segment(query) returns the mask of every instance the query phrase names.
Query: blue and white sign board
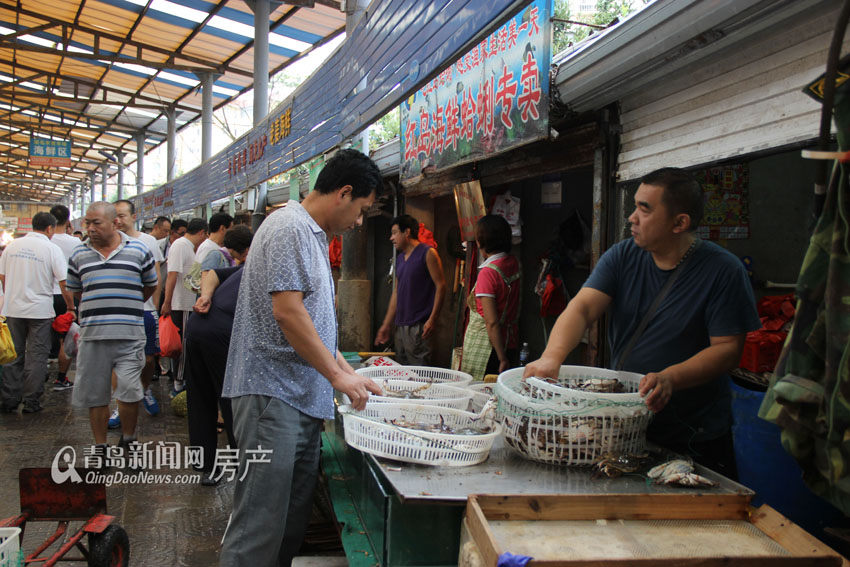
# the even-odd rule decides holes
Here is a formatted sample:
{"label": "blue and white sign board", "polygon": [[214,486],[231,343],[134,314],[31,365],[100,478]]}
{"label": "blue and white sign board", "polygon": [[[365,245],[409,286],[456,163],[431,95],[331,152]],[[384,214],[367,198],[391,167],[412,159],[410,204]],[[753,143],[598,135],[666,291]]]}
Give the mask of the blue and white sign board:
{"label": "blue and white sign board", "polygon": [[71,167],[71,140],[54,140],[31,136],[29,146],[29,165],[34,166],[61,167]]}

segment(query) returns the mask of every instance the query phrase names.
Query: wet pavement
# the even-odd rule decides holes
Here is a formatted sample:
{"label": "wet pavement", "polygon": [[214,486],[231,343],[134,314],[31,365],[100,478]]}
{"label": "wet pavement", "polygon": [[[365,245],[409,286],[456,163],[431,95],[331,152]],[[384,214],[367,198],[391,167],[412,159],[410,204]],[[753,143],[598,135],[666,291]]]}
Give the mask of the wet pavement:
{"label": "wet pavement", "polygon": [[[218,552],[230,510],[235,481],[221,482],[215,487],[201,486],[199,473],[180,461],[181,469],[152,471],[173,476],[192,476],[195,484],[122,484],[106,487],[108,511],[128,533],[131,548],[130,565],[134,567],[173,565],[196,567],[210,567],[218,565]],[[54,392],[48,381],[42,402],[44,410],[34,414],[0,414],[0,519],[20,514],[18,482],[18,470],[25,467],[50,467],[55,455],[66,445],[75,448],[79,465],[84,447],[92,443],[87,411],[71,407],[71,391]],[[186,418],[175,415],[169,405],[169,382],[164,378],[153,383],[153,390],[161,406],[161,413],[153,418],[140,410],[137,434],[140,442],[176,442],[186,448],[189,444]],[[55,521],[27,524],[23,546],[24,553],[31,552],[56,529]],[[309,555],[342,555],[337,546],[331,545],[331,551],[323,550]],[[111,430],[107,439],[111,446],[120,440],[119,430]],[[344,559],[326,557],[323,565],[346,565]],[[218,446],[226,446],[226,438],[222,435]],[[79,527],[80,523],[73,523],[71,528]]]}

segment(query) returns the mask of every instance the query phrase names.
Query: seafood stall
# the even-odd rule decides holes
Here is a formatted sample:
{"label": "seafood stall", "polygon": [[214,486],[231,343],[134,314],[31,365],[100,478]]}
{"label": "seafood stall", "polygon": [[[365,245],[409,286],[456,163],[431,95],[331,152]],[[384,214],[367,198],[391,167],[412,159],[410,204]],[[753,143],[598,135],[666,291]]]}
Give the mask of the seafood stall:
{"label": "seafood stall", "polygon": [[527,460],[505,444],[503,437],[495,442],[486,461],[467,467],[440,467],[403,463],[361,452],[346,445],[340,418],[325,438],[328,443],[325,459],[332,455],[339,467],[337,478],[343,480],[358,511],[373,548],[362,565],[457,565],[462,521],[468,497],[473,494],[506,495],[555,495],[564,494],[607,495],[680,494],[685,490],[689,494],[713,495],[720,494],[753,496],[749,489],[697,465],[696,472],[716,485],[685,488],[654,483],[639,475],[632,474],[632,466],[614,462],[607,464],[612,470],[623,469],[620,476],[599,475],[590,467],[564,467]]}
{"label": "seafood stall", "polygon": [[[746,487],[671,453],[645,444],[645,411],[631,399],[633,377],[620,372],[613,390],[597,387],[610,377],[594,375],[591,387],[587,379],[565,367],[556,384],[519,380],[517,373],[503,372],[494,388],[495,397],[476,414],[435,404],[416,405],[420,400],[407,394],[368,404],[369,410],[356,417],[340,397],[340,413],[326,433],[323,455],[325,471],[338,496],[344,493],[343,504],[335,503],[339,512],[343,507],[357,528],[347,525],[343,533],[359,539],[354,555],[348,553],[350,565],[458,565],[464,513],[470,495],[533,496],[538,499],[585,495],[607,500],[610,508],[636,497],[672,497],[684,495],[707,503],[716,498],[748,502],[754,494]],[[353,438],[352,430],[356,421],[376,422],[390,429],[365,433],[375,439],[395,439],[381,448]],[[444,448],[449,440],[457,445],[448,447],[448,454],[459,451],[476,455],[470,462],[457,463],[443,453],[427,453],[428,448]],[[476,420],[496,407],[491,430]],[[418,440],[408,445],[391,436],[399,431]],[[472,438],[488,442],[486,451],[471,443]],[[510,406],[523,403],[534,399],[533,407],[519,408]],[[551,411],[566,404],[573,408],[565,413]],[[405,376],[383,374],[384,379],[399,380]],[[481,389],[473,387],[472,407]],[[455,380],[450,377],[433,383],[448,384]],[[565,398],[564,386],[576,390]]]}

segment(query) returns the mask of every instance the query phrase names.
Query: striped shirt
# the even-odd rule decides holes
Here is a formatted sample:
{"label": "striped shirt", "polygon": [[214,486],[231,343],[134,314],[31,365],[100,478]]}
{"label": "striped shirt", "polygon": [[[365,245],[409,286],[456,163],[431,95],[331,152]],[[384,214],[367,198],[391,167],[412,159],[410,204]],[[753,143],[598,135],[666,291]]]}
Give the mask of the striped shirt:
{"label": "striped shirt", "polygon": [[144,243],[119,232],[122,241],[119,245],[106,259],[87,242],[76,247],[68,261],[67,288],[73,292],[82,292],[79,310],[80,340],[115,339],[141,339],[145,337],[143,316],[144,308],[143,287],[156,287],[157,278],[153,256]]}

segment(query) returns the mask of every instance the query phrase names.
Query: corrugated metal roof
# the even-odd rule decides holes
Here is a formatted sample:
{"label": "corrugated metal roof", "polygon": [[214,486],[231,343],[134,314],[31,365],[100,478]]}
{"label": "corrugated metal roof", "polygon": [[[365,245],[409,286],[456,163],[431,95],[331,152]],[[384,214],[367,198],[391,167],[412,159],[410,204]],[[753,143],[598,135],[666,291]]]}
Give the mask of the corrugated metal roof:
{"label": "corrugated metal roof", "polygon": [[[173,105],[177,110],[177,129],[200,118],[199,73],[215,72],[214,106],[220,107],[252,87],[253,13],[244,0],[0,0],[0,198],[55,200],[69,190],[69,183],[81,182],[105,160],[98,150],[126,152],[128,165],[134,162],[137,149],[134,134],[144,130],[147,150],[166,139],[165,110]],[[337,0],[316,0],[313,8],[274,4],[270,16],[269,69],[276,72],[298,57],[344,31],[345,19]],[[28,148],[30,135],[66,139],[72,137],[72,169],[40,168],[28,166]],[[32,175],[32,184],[9,180]]]}

